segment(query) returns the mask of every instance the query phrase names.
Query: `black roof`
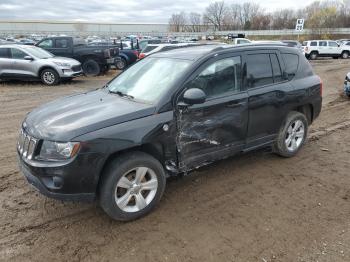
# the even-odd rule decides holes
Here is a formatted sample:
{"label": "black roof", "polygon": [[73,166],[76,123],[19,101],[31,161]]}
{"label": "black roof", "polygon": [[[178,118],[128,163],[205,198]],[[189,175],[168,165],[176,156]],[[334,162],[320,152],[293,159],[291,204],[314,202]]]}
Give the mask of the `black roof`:
{"label": "black roof", "polygon": [[221,53],[234,50],[235,51],[260,50],[258,49],[282,49],[280,48],[286,49],[292,52],[298,52],[294,47],[290,47],[286,44],[268,43],[249,43],[251,44],[231,45],[217,44],[213,44],[193,46],[188,46],[166,51],[153,54],[152,57],[176,58],[179,59],[193,60],[194,61],[199,59],[214,52]]}

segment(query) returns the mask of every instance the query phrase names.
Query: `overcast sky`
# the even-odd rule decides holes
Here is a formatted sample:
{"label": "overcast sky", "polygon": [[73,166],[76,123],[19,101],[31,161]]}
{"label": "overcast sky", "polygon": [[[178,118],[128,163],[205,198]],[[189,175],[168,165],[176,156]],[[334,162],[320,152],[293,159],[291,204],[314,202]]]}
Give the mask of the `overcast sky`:
{"label": "overcast sky", "polygon": [[[197,12],[202,13],[209,4],[215,1],[207,0],[113,0],[45,0],[0,0],[0,20],[16,19],[27,20],[56,20],[79,21],[106,22],[113,22],[136,23],[140,22],[151,23],[167,23],[172,13],[184,11],[189,12]],[[303,7],[312,2],[312,0],[265,0],[263,1],[256,1],[267,10],[274,10],[288,7],[297,8]],[[236,0],[227,0],[226,3],[236,2],[241,4],[243,1]]]}

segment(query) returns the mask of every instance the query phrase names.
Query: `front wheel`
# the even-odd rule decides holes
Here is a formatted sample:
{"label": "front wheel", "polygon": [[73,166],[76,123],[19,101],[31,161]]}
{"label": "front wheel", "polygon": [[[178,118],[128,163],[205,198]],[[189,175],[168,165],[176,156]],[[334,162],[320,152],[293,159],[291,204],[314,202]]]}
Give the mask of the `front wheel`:
{"label": "front wheel", "polygon": [[308,129],[308,122],[304,114],[294,111],[289,113],[286,120],[284,124],[280,130],[276,140],[273,146],[273,151],[277,154],[284,157],[291,157],[297,154],[297,153],[303,145],[307,137]]}
{"label": "front wheel", "polygon": [[58,74],[55,70],[51,69],[45,69],[41,72],[40,76],[42,83],[49,86],[57,85],[59,83],[60,79]]}
{"label": "front wheel", "polygon": [[349,53],[350,52],[344,51],[341,56],[343,60],[344,59],[347,59],[349,57]]}
{"label": "front wheel", "polygon": [[103,175],[102,182],[100,186],[100,197],[99,201],[102,208],[111,218],[121,221],[130,221],[141,217],[153,210],[160,200],[163,194],[166,184],[165,172],[159,161],[149,155],[142,152],[132,152],[119,157],[109,165]]}

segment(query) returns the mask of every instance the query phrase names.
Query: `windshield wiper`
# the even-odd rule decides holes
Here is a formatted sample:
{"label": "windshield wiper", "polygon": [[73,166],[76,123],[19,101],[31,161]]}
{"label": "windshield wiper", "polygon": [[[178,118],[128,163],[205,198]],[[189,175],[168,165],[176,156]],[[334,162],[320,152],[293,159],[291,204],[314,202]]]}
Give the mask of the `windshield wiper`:
{"label": "windshield wiper", "polygon": [[134,97],[125,93],[121,92],[122,91],[117,91],[109,90],[110,93],[116,94],[122,97],[126,97],[130,99],[134,99]]}

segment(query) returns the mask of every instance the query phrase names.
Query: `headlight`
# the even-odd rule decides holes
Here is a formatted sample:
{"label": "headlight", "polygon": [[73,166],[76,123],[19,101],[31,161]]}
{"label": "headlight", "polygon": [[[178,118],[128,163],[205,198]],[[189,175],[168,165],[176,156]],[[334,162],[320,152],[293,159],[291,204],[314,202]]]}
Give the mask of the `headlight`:
{"label": "headlight", "polygon": [[67,160],[75,156],[79,150],[80,146],[80,142],[71,142],[63,143],[48,141],[44,141],[42,144],[39,156],[37,157],[41,160],[58,161],[60,161]]}
{"label": "headlight", "polygon": [[65,67],[69,67],[72,66],[68,63],[54,61],[55,64],[59,66]]}

